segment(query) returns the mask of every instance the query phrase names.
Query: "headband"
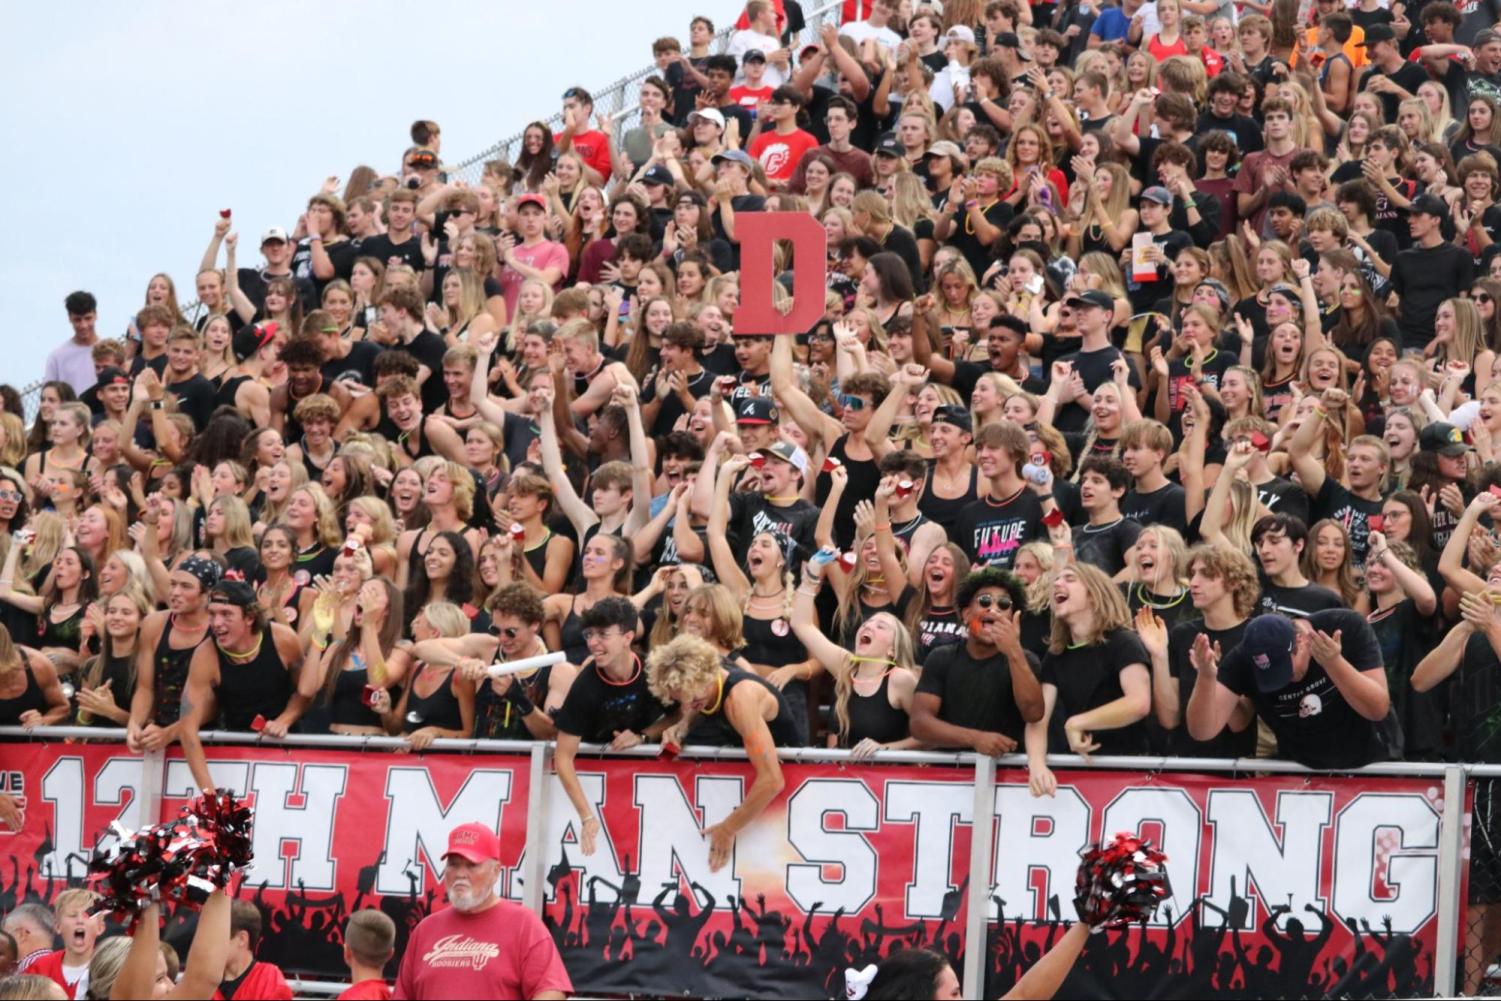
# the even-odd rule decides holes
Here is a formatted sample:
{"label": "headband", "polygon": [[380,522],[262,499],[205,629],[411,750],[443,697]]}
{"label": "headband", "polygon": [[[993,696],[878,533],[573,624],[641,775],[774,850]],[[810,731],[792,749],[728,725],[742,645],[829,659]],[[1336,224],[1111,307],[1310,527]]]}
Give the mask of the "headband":
{"label": "headband", "polygon": [[211,601],[216,603],[227,604],[243,609],[251,608],[256,603],[256,596],[253,587],[242,580],[229,579],[221,581],[212,588]]}
{"label": "headband", "polygon": [[202,590],[207,591],[219,583],[223,576],[222,569],[218,563],[205,557],[195,555],[191,555],[182,560],[178,565],[176,569],[194,576],[199,582]]}

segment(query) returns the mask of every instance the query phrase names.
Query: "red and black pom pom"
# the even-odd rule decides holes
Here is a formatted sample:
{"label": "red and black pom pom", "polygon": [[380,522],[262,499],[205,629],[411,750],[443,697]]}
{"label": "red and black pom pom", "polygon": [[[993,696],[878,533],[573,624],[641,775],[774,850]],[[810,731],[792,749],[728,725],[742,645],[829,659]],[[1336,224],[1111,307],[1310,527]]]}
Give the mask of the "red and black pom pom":
{"label": "red and black pom pom", "polygon": [[1080,852],[1082,861],[1077,874],[1075,904],[1080,920],[1093,927],[1117,927],[1151,918],[1160,904],[1171,896],[1172,892],[1165,866],[1166,856],[1149,842],[1129,833],[1119,833],[1108,843],[1087,848]]}
{"label": "red and black pom pom", "polygon": [[178,819],[132,833],[115,821],[110,827],[117,840],[109,849],[97,850],[90,864],[89,881],[102,898],[93,910],[130,918],[151,903],[201,905],[214,889],[221,888],[253,859],[251,836],[252,810],[236,800],[231,792],[223,790],[201,798],[181,810]]}

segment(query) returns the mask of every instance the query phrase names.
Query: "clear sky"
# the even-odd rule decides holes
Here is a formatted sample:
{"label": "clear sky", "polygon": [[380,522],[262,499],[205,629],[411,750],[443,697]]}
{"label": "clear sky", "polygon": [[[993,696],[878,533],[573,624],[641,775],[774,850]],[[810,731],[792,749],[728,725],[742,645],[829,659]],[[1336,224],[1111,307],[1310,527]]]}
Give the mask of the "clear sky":
{"label": "clear sky", "polygon": [[70,335],[62,302],[72,289],[88,289],[100,300],[99,334],[117,337],[143,301],[146,282],[158,270],[172,275],[182,299],[191,299],[194,274],[220,208],[233,208],[244,264],[254,265],[259,234],[273,224],[291,229],[307,200],[331,173],[345,179],[359,162],[394,171],[414,119],[431,118],[441,123],[444,159],[457,162],[559,109],[561,92],[574,83],[596,91],[651,62],[650,42],[669,33],[686,43],[690,18],[702,12],[723,27],[742,7],[733,0],[657,0],[645,5],[595,0],[451,0],[434,6],[387,0],[266,0],[250,5],[207,0],[146,0],[123,4],[85,0],[60,6],[13,4],[6,9],[8,43],[0,74],[8,99],[0,104],[0,121],[12,164],[5,207],[12,234],[0,252],[0,317],[5,333],[0,379],[20,387],[40,377],[47,352]]}

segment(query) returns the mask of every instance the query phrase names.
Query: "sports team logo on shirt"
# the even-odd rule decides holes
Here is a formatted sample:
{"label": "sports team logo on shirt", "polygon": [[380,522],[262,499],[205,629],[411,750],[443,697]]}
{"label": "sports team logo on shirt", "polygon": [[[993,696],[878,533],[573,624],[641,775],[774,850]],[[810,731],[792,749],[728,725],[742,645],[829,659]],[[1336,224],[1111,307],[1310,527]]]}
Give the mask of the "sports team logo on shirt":
{"label": "sports team logo on shirt", "polygon": [[463,935],[450,935],[436,941],[428,952],[423,956],[423,960],[428,966],[436,968],[457,968],[468,967],[476,971],[480,970],[499,955],[500,949],[497,943],[483,942]]}

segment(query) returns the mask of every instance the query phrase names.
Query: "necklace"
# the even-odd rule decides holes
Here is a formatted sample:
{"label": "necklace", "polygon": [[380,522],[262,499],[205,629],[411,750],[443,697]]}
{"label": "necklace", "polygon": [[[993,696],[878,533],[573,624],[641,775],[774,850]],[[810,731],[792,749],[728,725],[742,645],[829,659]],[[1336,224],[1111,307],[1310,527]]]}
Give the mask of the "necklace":
{"label": "necklace", "polygon": [[761,594],[752,589],[752,598],[767,599],[775,598],[781,595],[785,592],[785,584],[775,591],[768,594]]}
{"label": "necklace", "polygon": [[224,656],[237,663],[242,663],[254,660],[259,654],[266,634],[262,633],[248,651],[231,651],[215,640],[215,645]]}

